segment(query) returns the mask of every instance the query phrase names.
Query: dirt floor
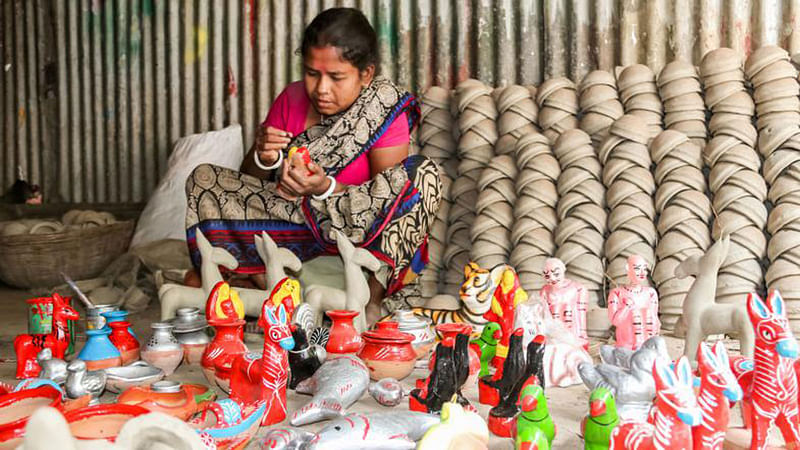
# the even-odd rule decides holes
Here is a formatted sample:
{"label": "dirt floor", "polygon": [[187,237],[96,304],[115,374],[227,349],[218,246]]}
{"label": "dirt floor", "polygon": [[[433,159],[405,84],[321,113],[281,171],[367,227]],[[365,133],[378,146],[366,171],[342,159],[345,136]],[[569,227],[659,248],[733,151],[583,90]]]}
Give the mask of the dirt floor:
{"label": "dirt floor", "polygon": [[[550,411],[557,426],[557,434],[553,444],[554,449],[575,449],[583,447],[579,426],[580,420],[587,412],[588,391],[582,384],[566,388],[548,388],[547,395]],[[0,329],[0,381],[14,383],[15,357],[12,344],[16,335],[27,332],[27,310],[24,300],[31,296],[24,291],[16,290],[0,285],[0,315],[3,319]],[[147,310],[141,313],[131,315],[130,319],[138,336],[145,337],[150,336],[149,324],[159,319],[158,302],[153,302]],[[207,383],[198,366],[182,366],[169,378],[182,382]],[[363,398],[348,410],[355,412],[369,412],[389,409],[377,403],[366,393]],[[288,401],[289,411],[297,409],[311,398],[290,391]],[[489,408],[477,402],[477,386],[464,391],[466,395],[479,410],[483,417],[487,416]],[[490,449],[513,449],[512,440],[492,436],[490,443]],[[683,340],[667,337],[670,354],[675,358],[681,354],[683,346]],[[427,371],[419,369],[402,382],[409,391],[415,379],[427,376]],[[738,408],[732,414],[732,426],[741,424]],[[101,400],[105,403],[113,402],[114,398],[113,394],[105,393]],[[260,351],[262,344],[256,343],[248,343],[252,351]],[[307,426],[308,429],[314,431],[320,428],[324,423]],[[407,408],[406,402],[396,408]],[[224,396],[222,392],[218,390],[219,395]],[[262,428],[261,433],[265,432],[266,428]]]}

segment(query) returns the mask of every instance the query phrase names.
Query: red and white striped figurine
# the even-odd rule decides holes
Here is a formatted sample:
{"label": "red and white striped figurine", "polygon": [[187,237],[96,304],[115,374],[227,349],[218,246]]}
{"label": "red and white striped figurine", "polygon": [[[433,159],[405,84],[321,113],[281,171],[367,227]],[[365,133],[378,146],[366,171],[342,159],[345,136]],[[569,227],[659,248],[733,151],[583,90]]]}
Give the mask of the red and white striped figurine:
{"label": "red and white striped figurine", "polygon": [[700,389],[697,400],[702,412],[702,422],[692,429],[693,449],[698,450],[717,450],[722,449],[730,417],[730,402],[741,401],[743,392],[731,370],[727,351],[722,342],[717,342],[713,350],[706,344],[701,342],[697,353],[698,367],[701,376]]}
{"label": "red and white striped figurine", "polygon": [[701,423],[701,411],[698,405],[693,388],[693,377],[691,367],[686,357],[681,357],[675,366],[674,372],[667,363],[659,359],[655,362],[653,370],[656,387],[655,413],[653,423],[623,422],[612,432],[609,449],[642,450],[688,450],[692,448],[692,436],[691,427]]}

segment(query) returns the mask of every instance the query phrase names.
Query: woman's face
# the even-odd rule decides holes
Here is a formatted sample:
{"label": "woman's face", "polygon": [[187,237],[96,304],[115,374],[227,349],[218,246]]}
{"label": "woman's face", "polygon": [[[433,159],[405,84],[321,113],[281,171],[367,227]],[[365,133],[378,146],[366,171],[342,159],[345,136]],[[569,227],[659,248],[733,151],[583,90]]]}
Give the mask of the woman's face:
{"label": "woman's face", "polygon": [[304,84],[312,105],[320,115],[332,115],[340,112],[350,107],[358,96],[362,88],[366,86],[371,82],[374,72],[373,65],[362,72],[355,66],[341,57],[338,48],[331,46],[323,47],[310,47],[304,61]]}

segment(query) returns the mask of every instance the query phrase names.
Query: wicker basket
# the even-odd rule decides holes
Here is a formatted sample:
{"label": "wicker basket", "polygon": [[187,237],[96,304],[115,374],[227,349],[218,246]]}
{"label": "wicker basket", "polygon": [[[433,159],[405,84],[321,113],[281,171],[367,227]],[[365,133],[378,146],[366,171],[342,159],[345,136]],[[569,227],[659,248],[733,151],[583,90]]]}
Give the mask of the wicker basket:
{"label": "wicker basket", "polygon": [[125,221],[99,226],[49,234],[28,234],[9,236],[0,236],[0,280],[12,286],[23,288],[50,287],[64,283],[59,273],[63,272],[76,280],[96,277],[113,261],[127,249],[134,230],[134,221]]}

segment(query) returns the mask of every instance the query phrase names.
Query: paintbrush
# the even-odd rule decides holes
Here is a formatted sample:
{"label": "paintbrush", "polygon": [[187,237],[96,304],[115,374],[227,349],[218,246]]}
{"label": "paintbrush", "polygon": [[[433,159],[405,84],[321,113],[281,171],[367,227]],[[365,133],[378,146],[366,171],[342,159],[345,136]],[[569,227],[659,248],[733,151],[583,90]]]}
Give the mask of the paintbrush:
{"label": "paintbrush", "polygon": [[87,309],[94,309],[95,305],[91,301],[81,290],[73,280],[68,276],[65,273],[61,272],[61,276],[70,287],[77,295],[84,304]]}

